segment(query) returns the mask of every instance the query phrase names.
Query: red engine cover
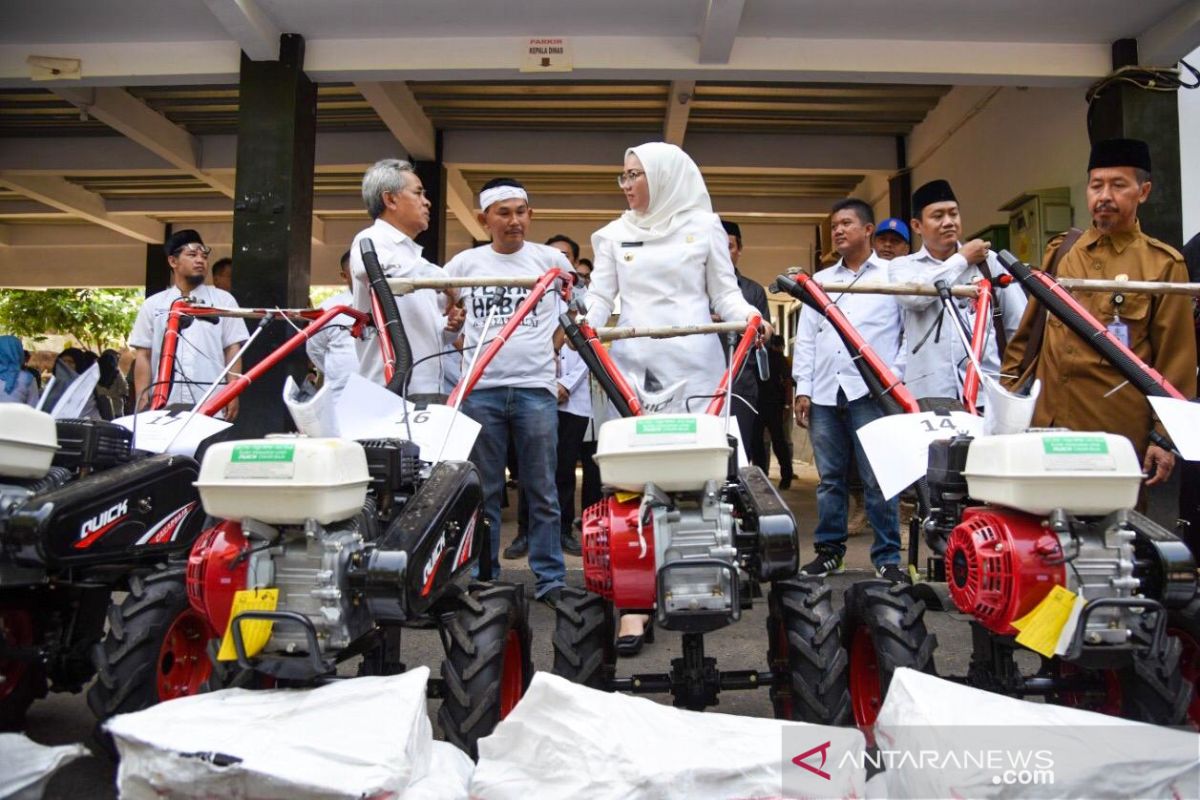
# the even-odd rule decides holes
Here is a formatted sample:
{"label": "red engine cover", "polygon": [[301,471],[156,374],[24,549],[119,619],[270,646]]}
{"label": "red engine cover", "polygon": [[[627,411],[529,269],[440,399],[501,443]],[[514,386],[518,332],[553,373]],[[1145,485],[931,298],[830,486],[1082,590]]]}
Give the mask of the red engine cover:
{"label": "red engine cover", "polygon": [[1054,586],[1066,584],[1066,565],[1047,563],[1063,559],[1057,538],[1042,527],[1043,518],[1010,510],[983,507],[966,509],[960,524],[951,532],[945,553],[945,567],[951,597],[960,611],[973,615],[985,628],[1004,636],[1018,633],[1010,624],[1034,608]]}
{"label": "red engine cover", "polygon": [[582,522],[582,540],[585,584],[587,589],[608,599],[619,609],[652,610],[656,599],[656,572],[652,523],[643,528],[645,554],[639,541],[637,521],[641,495],[624,502],[619,501],[616,496],[608,496],[583,511]]}
{"label": "red engine cover", "polygon": [[192,547],[188,560],[186,579],[189,602],[193,609],[207,619],[213,630],[222,636],[227,629],[235,592],[247,588],[248,559],[237,559],[248,546],[239,522],[223,521],[203,532]]}

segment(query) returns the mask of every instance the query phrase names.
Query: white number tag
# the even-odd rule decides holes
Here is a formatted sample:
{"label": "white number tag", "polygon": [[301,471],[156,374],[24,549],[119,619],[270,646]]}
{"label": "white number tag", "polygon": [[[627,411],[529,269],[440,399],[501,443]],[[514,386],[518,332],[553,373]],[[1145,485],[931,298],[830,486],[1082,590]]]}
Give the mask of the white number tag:
{"label": "white number tag", "polygon": [[983,419],[963,412],[952,412],[948,415],[940,415],[934,412],[925,412],[918,414],[900,414],[883,417],[858,429],[857,434],[885,499],[892,498],[925,474],[928,466],[928,447],[931,442],[960,434],[979,435],[982,428]]}

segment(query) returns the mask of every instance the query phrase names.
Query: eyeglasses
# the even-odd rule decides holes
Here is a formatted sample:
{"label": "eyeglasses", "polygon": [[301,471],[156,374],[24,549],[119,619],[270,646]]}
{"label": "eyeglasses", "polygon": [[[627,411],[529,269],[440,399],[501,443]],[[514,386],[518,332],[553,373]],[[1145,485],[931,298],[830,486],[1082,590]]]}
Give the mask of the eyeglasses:
{"label": "eyeglasses", "polygon": [[181,248],[174,253],[177,255],[185,255],[193,258],[202,257],[208,257],[211,253],[211,249],[202,245],[200,246],[190,246]]}
{"label": "eyeglasses", "polygon": [[636,169],[632,169],[621,173],[617,177],[617,182],[619,187],[624,188],[631,185],[646,174],[643,170]]}

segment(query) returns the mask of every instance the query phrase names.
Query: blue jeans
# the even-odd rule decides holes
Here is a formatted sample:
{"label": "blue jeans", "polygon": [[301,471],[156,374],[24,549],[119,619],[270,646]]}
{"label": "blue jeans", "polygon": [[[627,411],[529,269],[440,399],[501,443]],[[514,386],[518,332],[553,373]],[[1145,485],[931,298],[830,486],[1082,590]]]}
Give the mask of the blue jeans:
{"label": "blue jeans", "polygon": [[820,480],[817,488],[818,522],[815,537],[817,549],[844,557],[846,546],[849,496],[847,485],[850,451],[854,449],[863,486],[867,515],[875,536],[871,552],[872,563],[877,567],[900,563],[899,498],[885,501],[855,431],[883,415],[876,402],[867,396],[848,402],[839,389],[837,406],[812,404],[810,412],[810,436]]}
{"label": "blue jeans", "polygon": [[547,390],[530,388],[492,388],[473,391],[462,404],[462,411],[482,426],[472,453],[472,460],[480,472],[484,496],[484,512],[491,526],[491,553],[494,575],[498,574],[501,536],[501,497],[504,490],[508,440],[510,429],[517,446],[519,480],[529,506],[529,564],[536,577],[536,595],[540,597],[552,589],[564,586],[565,571],[560,538],[560,518],[555,479],[557,459],[557,398]]}

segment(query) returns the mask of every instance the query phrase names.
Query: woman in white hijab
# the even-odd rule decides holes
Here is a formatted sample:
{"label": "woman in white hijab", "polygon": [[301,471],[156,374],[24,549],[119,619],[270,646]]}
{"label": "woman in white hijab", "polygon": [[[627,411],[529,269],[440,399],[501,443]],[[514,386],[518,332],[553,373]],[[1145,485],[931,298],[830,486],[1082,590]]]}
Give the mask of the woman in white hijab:
{"label": "woman in white hijab", "polygon": [[[759,312],[742,297],[728,251],[728,237],[715,213],[698,167],[682,149],[668,143],[652,142],[628,149],[619,181],[630,210],[593,234],[594,267],[587,297],[587,320],[596,327],[606,324],[618,295],[621,299],[620,322],[622,326],[657,326],[707,324],[713,311],[726,321],[742,321]],[[726,366],[719,337],[715,334],[671,339],[631,339],[615,341],[610,352],[625,378],[644,392],[656,392],[682,381],[685,386],[677,401],[656,411],[703,411]],[[641,650],[647,615],[630,614],[622,616],[617,648],[621,655],[634,655]]]}

